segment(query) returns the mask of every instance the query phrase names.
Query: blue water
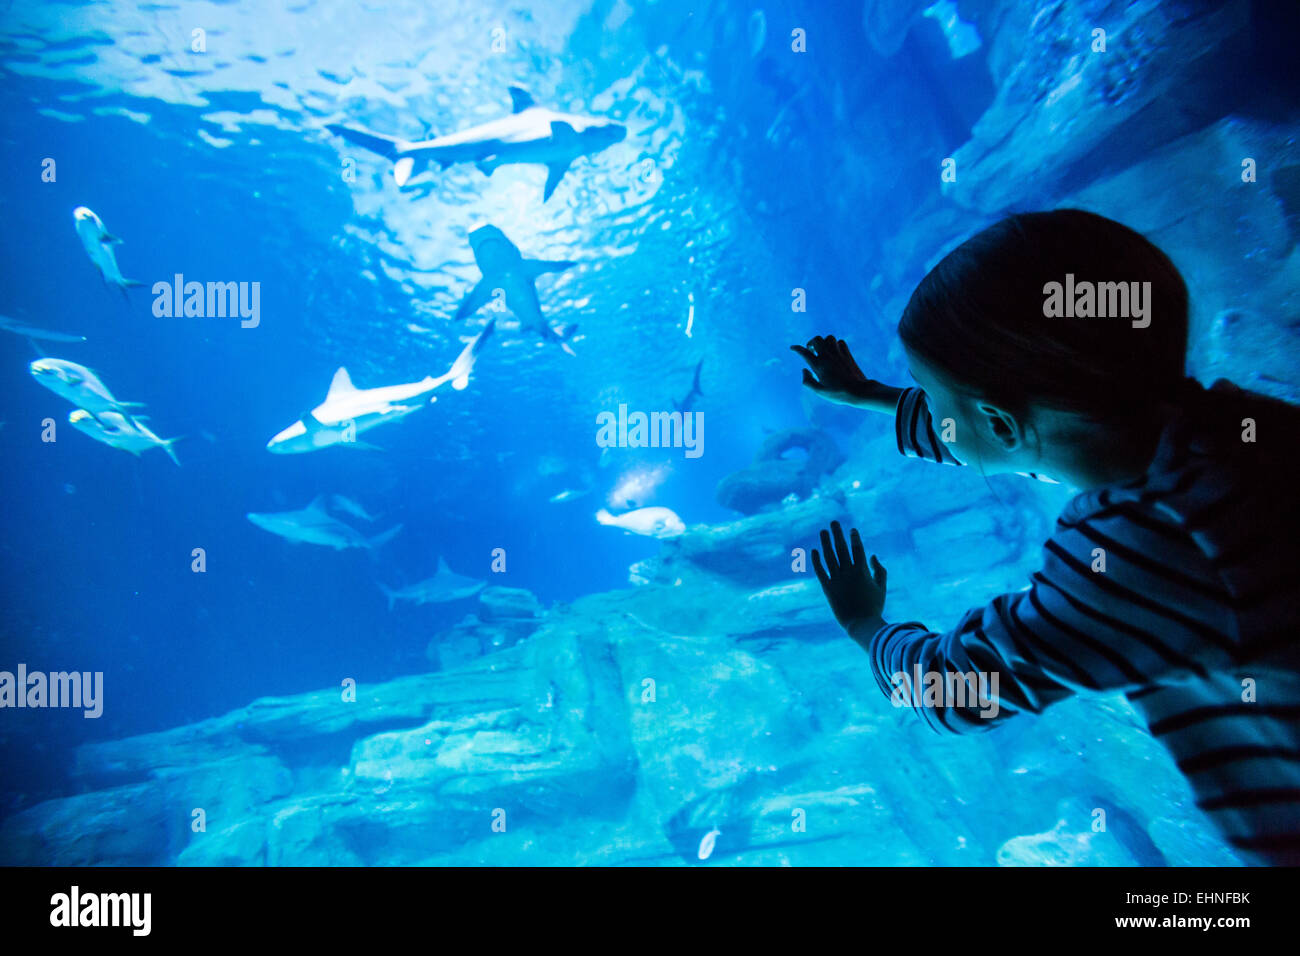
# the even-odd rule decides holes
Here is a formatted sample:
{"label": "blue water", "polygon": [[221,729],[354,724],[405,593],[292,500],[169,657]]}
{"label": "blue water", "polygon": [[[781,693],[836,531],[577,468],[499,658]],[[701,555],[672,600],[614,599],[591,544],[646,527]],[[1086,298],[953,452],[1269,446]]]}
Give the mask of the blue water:
{"label": "blue water", "polygon": [[[937,245],[898,258],[897,226],[936,194],[938,161],[962,145],[995,92],[983,49],[956,59],[936,17],[918,17],[893,59],[870,52],[860,2],[806,2],[772,6],[687,0],[547,0],[531,9],[487,0],[382,3],[38,4],[16,0],[0,18],[0,264],[0,312],[32,325],[85,335],[84,344],[40,343],[43,352],[92,367],[119,397],[147,403],[154,432],[178,441],[179,469],[158,450],[138,458],[87,439],[67,425],[68,404],[36,383],[25,367],[38,354],[25,338],[0,332],[4,508],[0,508],[0,666],[105,672],[109,697],[98,721],[73,712],[5,713],[0,720],[3,814],[65,793],[76,746],[202,721],[259,699],[337,687],[341,673],[366,685],[428,670],[427,642],[473,609],[465,603],[389,609],[378,584],[407,585],[432,574],[439,555],[458,573],[488,579],[492,549],[506,549],[509,573],[492,583],[531,590],[545,606],[628,586],[629,565],[658,553],[659,542],[600,526],[592,516],[629,474],[661,468],[659,484],[638,503],[670,506],[689,526],[736,520],[714,497],[718,480],[747,465],[767,434],[814,422],[851,449],[861,419],[808,401],[788,344],[842,328],[876,378],[907,383],[883,302],[921,277]],[[333,449],[293,457],[268,454],[266,440],[320,402],[338,366],[363,388],[442,374],[487,314],[455,326],[450,316],[478,276],[466,235],[479,222],[495,223],[530,257],[574,260],[576,267],[538,280],[542,309],[553,325],[577,322],[576,359],[503,318],[463,392],[441,391],[435,406],[364,436],[383,450]],[[511,84],[526,86],[542,106],[624,122],[627,139],[575,164],[546,204],[541,166],[505,166],[487,177],[468,164],[426,173],[399,192],[384,161],[329,135],[324,124],[343,121],[407,137],[455,131],[506,114]],[[318,494],[345,494],[404,532],[375,554],[290,544],[252,525],[244,514],[301,508]],[[624,449],[602,458],[593,421],[602,409],[671,409],[703,358],[704,456]],[[151,285],[179,273],[198,281],[261,282],[260,325],[243,329],[234,318],[155,318]],[[72,209],[89,205],[117,237],[121,272],[146,284],[124,296],[102,284],[73,231]],[[809,53],[788,52],[793,28],[807,30]],[[791,311],[792,289],[807,289],[808,311]],[[206,53],[190,51],[193,28],[206,29]],[[59,423],[57,442],[40,440],[46,417]],[[206,572],[191,571],[193,548],[205,549]],[[587,492],[569,502],[548,500],[568,487]],[[41,181],[44,159],[56,161],[56,181]],[[935,606],[943,624],[962,608]]]}

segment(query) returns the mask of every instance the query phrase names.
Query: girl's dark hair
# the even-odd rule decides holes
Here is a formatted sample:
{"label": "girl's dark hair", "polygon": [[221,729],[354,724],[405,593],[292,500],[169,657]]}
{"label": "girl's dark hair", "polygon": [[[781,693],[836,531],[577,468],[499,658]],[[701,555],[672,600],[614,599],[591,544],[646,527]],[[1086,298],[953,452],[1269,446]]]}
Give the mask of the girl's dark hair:
{"label": "girl's dark hair", "polygon": [[[923,279],[912,294],[899,323],[899,336],[908,350],[947,374],[956,390],[977,393],[1020,416],[1033,404],[1076,412],[1099,421],[1113,422],[1141,414],[1156,403],[1176,401],[1185,384],[1184,367],[1188,333],[1188,293],[1182,277],[1168,257],[1142,235],[1115,221],[1078,209],[1011,215],[973,236],[944,257]],[[1050,317],[1045,314],[1046,284],[1066,282],[1067,273],[1078,283],[1150,282],[1149,325],[1138,329],[1126,317]]]}

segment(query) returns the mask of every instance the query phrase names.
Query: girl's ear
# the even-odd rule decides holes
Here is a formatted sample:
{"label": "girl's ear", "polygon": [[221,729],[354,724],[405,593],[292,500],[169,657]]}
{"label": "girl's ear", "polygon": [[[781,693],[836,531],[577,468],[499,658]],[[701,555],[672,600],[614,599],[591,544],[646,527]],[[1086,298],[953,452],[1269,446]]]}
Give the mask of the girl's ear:
{"label": "girl's ear", "polygon": [[1023,444],[1023,436],[1021,427],[1015,416],[996,406],[981,402],[976,407],[986,439],[996,447],[1005,452],[1013,452]]}

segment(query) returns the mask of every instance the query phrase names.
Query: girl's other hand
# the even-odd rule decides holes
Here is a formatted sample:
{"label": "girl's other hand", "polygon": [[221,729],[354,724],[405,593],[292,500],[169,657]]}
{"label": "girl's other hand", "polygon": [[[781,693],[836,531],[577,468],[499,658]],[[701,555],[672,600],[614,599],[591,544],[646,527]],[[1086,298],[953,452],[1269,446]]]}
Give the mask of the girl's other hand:
{"label": "girl's other hand", "polygon": [[813,566],[836,620],[859,643],[867,642],[884,623],[882,616],[886,594],[887,572],[874,554],[868,561],[857,529],[851,529],[851,546],[846,541],[839,522],[834,521],[829,530],[822,530],[820,537],[826,563],[815,548],[812,553]]}

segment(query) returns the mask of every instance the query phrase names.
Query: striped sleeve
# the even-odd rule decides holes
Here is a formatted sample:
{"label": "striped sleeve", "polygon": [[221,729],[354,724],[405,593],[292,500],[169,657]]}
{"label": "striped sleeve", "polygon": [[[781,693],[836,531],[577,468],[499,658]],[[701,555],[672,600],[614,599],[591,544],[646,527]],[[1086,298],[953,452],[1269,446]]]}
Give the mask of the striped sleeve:
{"label": "striped sleeve", "polygon": [[906,457],[921,458],[931,461],[959,466],[964,464],[952,454],[933,429],[932,419],[927,405],[925,393],[921,388],[906,388],[900,394],[895,415],[896,438],[899,451]]}
{"label": "striped sleeve", "polygon": [[[1023,712],[1038,713],[1051,704],[1080,691],[1116,692],[1177,683],[1232,664],[1234,657],[1232,602],[1203,554],[1186,534],[1156,519],[1112,507],[1072,522],[1061,521],[1044,547],[1043,564],[1026,590],[999,596],[983,608],[967,611],[953,631],[935,634],[918,623],[890,624],[877,631],[868,647],[877,686],[899,706],[911,706],[936,732],[973,733],[993,728],[997,722]],[[982,686],[985,699],[972,699]]]}
{"label": "striped sleeve", "polygon": [[[919,388],[905,388],[899,396],[895,416],[896,441],[900,453],[907,457],[920,458],[939,463],[961,466],[965,464],[957,458],[934,430],[932,418],[926,400],[925,392]],[[1018,474],[1048,483],[1058,484],[1053,478],[1031,472]]]}

